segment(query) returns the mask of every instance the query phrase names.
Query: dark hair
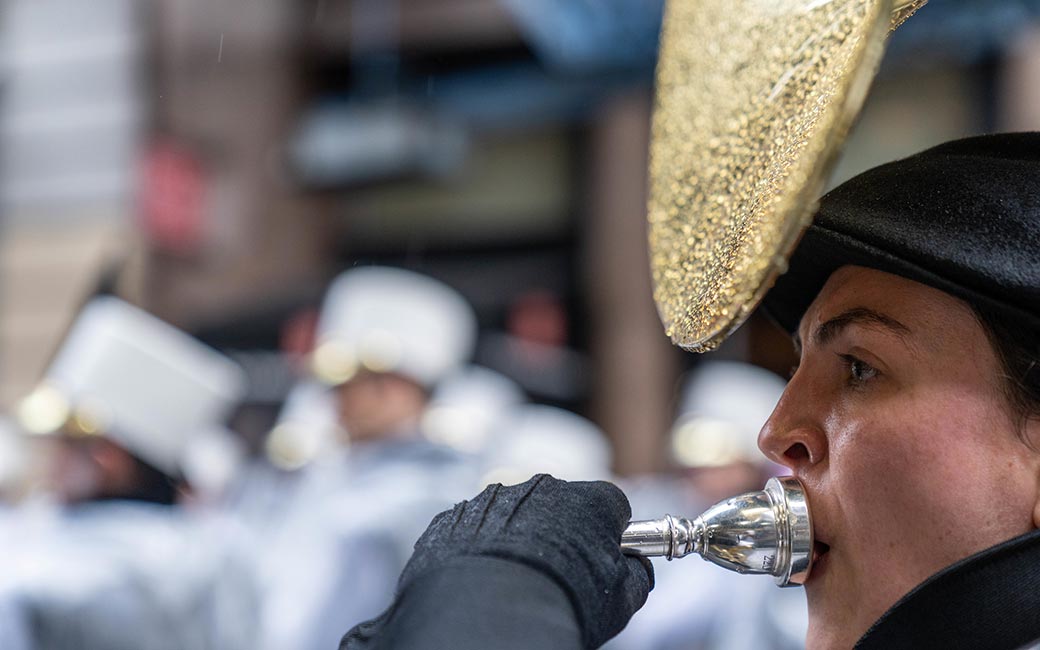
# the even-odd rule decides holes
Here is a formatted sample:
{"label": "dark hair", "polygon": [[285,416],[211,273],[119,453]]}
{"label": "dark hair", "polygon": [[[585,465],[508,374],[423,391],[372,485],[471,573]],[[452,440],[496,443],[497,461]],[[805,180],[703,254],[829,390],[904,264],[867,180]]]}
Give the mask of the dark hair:
{"label": "dark hair", "polygon": [[178,479],[169,475],[150,464],[133,455],[136,465],[137,480],[135,488],[126,498],[138,500],[163,505],[174,505],[177,501],[179,490],[179,483]]}
{"label": "dark hair", "polygon": [[1003,388],[1020,430],[1030,419],[1040,419],[1040,324],[1023,317],[1016,317],[990,308],[972,305],[976,315],[997,353],[1004,374]]}
{"label": "dark hair", "polygon": [[177,503],[182,482],[177,478],[169,475],[134,455],[128,453],[133,465],[133,479],[131,487],[114,493],[102,493],[97,496],[98,501],[118,500],[138,501],[160,505],[173,505]]}

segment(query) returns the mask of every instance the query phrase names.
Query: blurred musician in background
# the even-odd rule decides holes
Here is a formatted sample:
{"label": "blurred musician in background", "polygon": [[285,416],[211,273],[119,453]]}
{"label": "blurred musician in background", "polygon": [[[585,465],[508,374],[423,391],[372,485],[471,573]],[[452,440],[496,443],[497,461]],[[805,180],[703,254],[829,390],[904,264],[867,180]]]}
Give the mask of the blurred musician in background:
{"label": "blurred musician in background", "polygon": [[216,434],[244,391],[244,376],[235,363],[158,319],[113,297],[100,297],[89,302],[80,314],[38,388],[22,401],[17,412],[19,424],[44,447],[49,467],[45,486],[56,507],[27,505],[10,518],[0,536],[0,634],[21,637],[0,639],[0,646],[36,649],[251,648],[256,596],[247,549],[233,526],[191,513],[177,504],[193,484],[190,457],[195,446]]}
{"label": "blurred musician in background", "polygon": [[476,482],[476,465],[454,448],[425,438],[421,422],[436,384],[467,362],[475,344],[477,325],[473,310],[457,291],[432,278],[396,268],[368,267],[348,270],[333,281],[324,300],[311,365],[314,377],[327,387],[340,438],[336,446],[307,465],[278,533],[266,548],[260,574],[265,585],[263,649],[335,647],[345,628],[377,613],[392,599],[396,578],[410,555],[415,540],[433,515],[471,492]]}

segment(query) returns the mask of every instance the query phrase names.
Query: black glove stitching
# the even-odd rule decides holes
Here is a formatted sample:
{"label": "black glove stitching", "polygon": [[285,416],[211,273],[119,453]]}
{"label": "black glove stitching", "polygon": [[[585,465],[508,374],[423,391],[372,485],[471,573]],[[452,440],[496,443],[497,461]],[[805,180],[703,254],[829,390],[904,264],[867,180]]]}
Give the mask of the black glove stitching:
{"label": "black glove stitching", "polygon": [[526,501],[534,492],[537,488],[545,479],[549,478],[549,474],[541,474],[536,476],[534,481],[525,492],[518,500],[513,509],[506,519],[503,525],[503,529],[507,529],[514,517]]}
{"label": "black glove stitching", "polygon": [[468,501],[464,500],[454,506],[452,514],[453,514],[453,518],[452,523],[449,529],[449,533],[455,533],[457,525],[461,523]]}
{"label": "black glove stitching", "polygon": [[500,484],[493,484],[486,489],[490,492],[485,500],[478,524],[473,534],[476,535],[480,533],[481,529],[486,521],[490,511],[496,500],[499,489],[503,486]]}

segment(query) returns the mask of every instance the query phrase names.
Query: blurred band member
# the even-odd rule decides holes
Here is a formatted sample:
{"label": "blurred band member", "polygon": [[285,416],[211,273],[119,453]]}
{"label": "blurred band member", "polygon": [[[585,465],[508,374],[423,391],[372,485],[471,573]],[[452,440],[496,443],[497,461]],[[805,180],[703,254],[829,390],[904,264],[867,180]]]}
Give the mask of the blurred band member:
{"label": "blurred band member", "polygon": [[340,421],[352,444],[416,437],[430,391],[439,379],[462,364],[472,354],[476,333],[476,322],[471,308],[457,292],[436,280],[400,269],[370,267],[351,270],[338,277],[329,288],[318,326],[317,344],[311,361],[315,377],[336,389]]}
{"label": "blurred band member", "polygon": [[52,444],[53,460],[48,477],[54,495],[66,505],[107,500],[131,500],[170,505],[176,503],[178,487],[185,484],[184,464],[195,444],[218,431],[244,391],[243,373],[233,362],[172,327],[118,299],[103,296],[90,302],[76,321],[40,385],[19,405],[18,416],[23,429]]}
{"label": "blurred band member", "polygon": [[[48,444],[52,462],[47,484],[62,507],[55,510],[28,509],[18,515],[17,535],[0,537],[0,612],[27,623],[26,647],[43,649],[242,648],[250,646],[255,588],[250,577],[251,562],[234,545],[233,528],[192,516],[176,505],[182,487],[191,483],[183,465],[194,444],[219,428],[244,391],[244,375],[235,363],[169,325],[114,297],[101,297],[88,303],[73,325],[39,387],[19,404],[18,416],[23,429]],[[1,635],[19,625],[0,625]]]}
{"label": "blurred band member", "polygon": [[392,597],[396,578],[409,556],[416,537],[434,514],[473,489],[476,468],[453,448],[432,442],[423,435],[422,420],[435,385],[467,361],[475,344],[477,325],[473,310],[458,292],[437,280],[410,271],[383,267],[364,267],[344,272],[330,284],[321,312],[311,366],[314,377],[331,391],[331,403],[338,425],[340,449],[317,455],[308,466],[282,530],[269,548],[270,559],[265,564],[264,649],[334,647],[345,628],[378,612]]}

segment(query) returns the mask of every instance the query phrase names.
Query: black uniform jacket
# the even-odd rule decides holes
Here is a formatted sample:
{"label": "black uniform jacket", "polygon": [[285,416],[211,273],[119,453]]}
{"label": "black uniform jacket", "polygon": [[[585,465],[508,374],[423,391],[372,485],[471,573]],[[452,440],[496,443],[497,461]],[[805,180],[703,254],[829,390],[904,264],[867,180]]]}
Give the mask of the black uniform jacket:
{"label": "black uniform jacket", "polygon": [[939,648],[950,650],[1017,650],[1040,640],[1040,531],[1034,531],[967,558],[937,573],[901,599],[869,629],[856,646],[857,650]]}

